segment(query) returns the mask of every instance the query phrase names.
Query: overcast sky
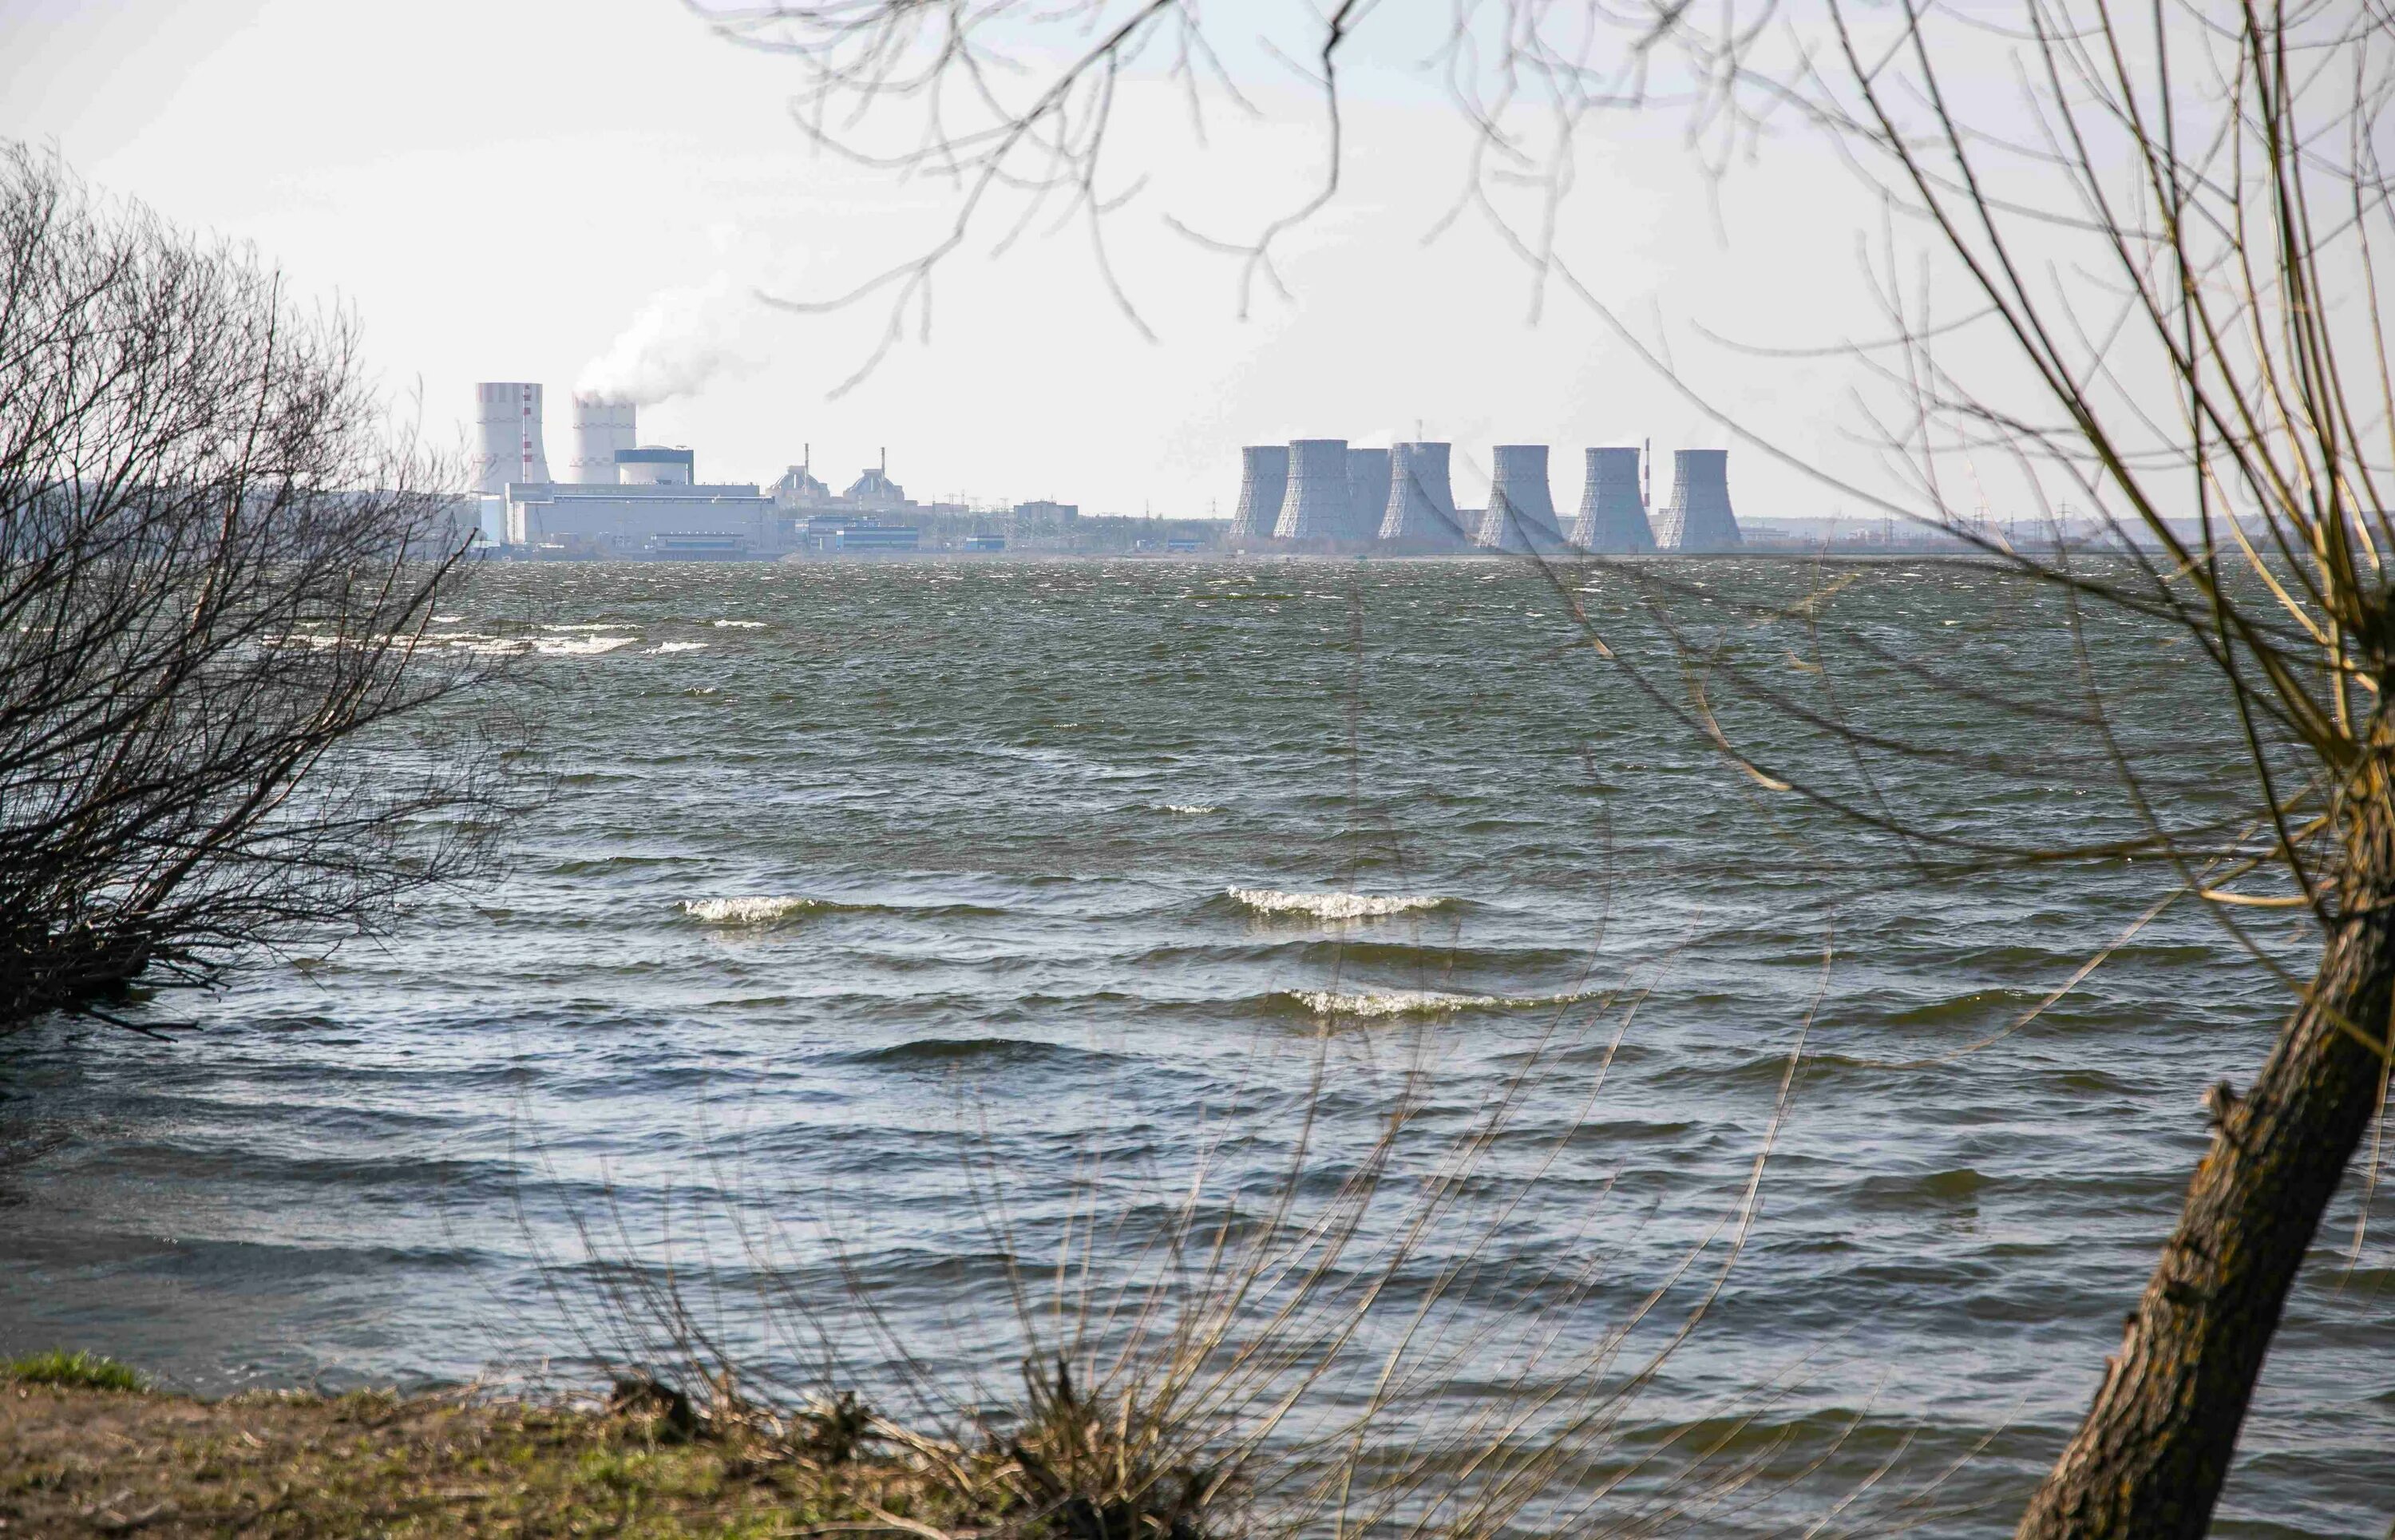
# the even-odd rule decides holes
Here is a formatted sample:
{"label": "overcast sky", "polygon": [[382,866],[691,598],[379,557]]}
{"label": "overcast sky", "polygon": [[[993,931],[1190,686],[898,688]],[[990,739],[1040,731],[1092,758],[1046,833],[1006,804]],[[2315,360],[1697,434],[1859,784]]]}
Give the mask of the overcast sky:
{"label": "overcast sky", "polygon": [[[650,345],[692,388],[642,412],[642,439],[693,446],[705,479],[768,480],[812,445],[816,470],[838,487],[882,449],[911,496],[1078,501],[1087,511],[1227,515],[1237,492],[1238,445],[1309,436],[1453,440],[1459,500],[1476,500],[1493,443],[1551,443],[1557,503],[1577,498],[1581,447],[1652,439],[1658,451],[1729,442],[1577,303],[1552,297],[1535,319],[1530,272],[1472,215],[1424,244],[1461,186],[1469,139],[1394,22],[1360,46],[1346,190],[1286,245],[1287,299],[1262,286],[1242,319],[1239,264],[1174,234],[1166,219],[1238,237],[1297,197],[1323,153],[1318,120],[1301,83],[1250,46],[1256,27],[1221,10],[1263,116],[1219,115],[1201,153],[1161,86],[1125,109],[1121,176],[1155,175],[1108,223],[1119,270],[1153,342],[1105,297],[1084,229],[1037,227],[1001,254],[994,227],[942,270],[930,323],[845,396],[832,394],[866,358],[887,312],[868,306],[824,317],[767,310],[755,289],[818,299],[915,251],[950,207],[946,189],[853,167],[810,151],[787,116],[790,66],[718,39],[674,0],[427,0],[403,6],[325,5],[320,0],[0,0],[0,133],[54,145],[95,184],[144,200],[178,220],[253,241],[309,291],[346,299],[363,314],[376,367],[444,438],[462,432],[478,378],[543,382],[552,468],[570,458],[564,397],[578,378]],[[1715,401],[1800,454],[1841,455],[1838,378],[1818,366],[1746,364],[1705,340],[1706,330],[1763,345],[1816,344],[1871,327],[1859,298],[1851,182],[1817,154],[1780,154],[1712,190],[1671,125],[1658,120],[1586,142],[1562,218],[1563,249],[1617,312],[1659,336]],[[1732,493],[1746,516],[1822,514],[1838,499],[1744,451],[1732,455]]]}

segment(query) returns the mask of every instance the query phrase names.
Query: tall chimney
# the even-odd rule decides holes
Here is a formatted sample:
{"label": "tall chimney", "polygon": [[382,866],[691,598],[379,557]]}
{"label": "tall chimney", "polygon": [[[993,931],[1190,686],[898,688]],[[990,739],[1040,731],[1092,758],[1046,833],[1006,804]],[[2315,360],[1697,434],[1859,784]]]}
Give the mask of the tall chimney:
{"label": "tall chimney", "polygon": [[1727,450],[1717,449],[1675,450],[1672,521],[1677,538],[1673,547],[1683,551],[1715,551],[1736,549],[1742,545],[1742,537],[1736,521],[1727,489],[1726,471]]}
{"label": "tall chimney", "polygon": [[1641,456],[1636,447],[1603,447],[1585,450],[1586,471],[1581,505],[1569,536],[1572,546],[1594,552],[1609,553],[1652,551],[1657,542],[1640,493]]}
{"label": "tall chimney", "polygon": [[1454,505],[1450,483],[1450,444],[1416,442],[1396,445],[1392,451],[1391,486],[1379,532],[1380,539],[1422,549],[1455,549],[1468,542]]}
{"label": "tall chimney", "polygon": [[1494,473],[1489,502],[1477,535],[1477,543],[1485,548],[1511,551],[1553,551],[1563,544],[1549,485],[1547,445],[1499,445],[1493,449]]}
{"label": "tall chimney", "polygon": [[636,447],[636,408],[632,404],[610,402],[602,397],[576,393],[574,398],[574,458],[569,470],[573,482],[584,485],[615,485],[618,480],[616,451]]}
{"label": "tall chimney", "polygon": [[1348,527],[1348,453],[1346,440],[1293,440],[1289,446],[1290,467],[1289,483],[1274,534],[1280,539],[1339,538]]}
{"label": "tall chimney", "polygon": [[1393,476],[1393,457],[1390,448],[1349,448],[1348,453],[1348,510],[1341,538],[1369,541],[1376,537],[1388,504]]}
{"label": "tall chimney", "polygon": [[477,492],[493,495],[503,493],[508,483],[547,483],[549,479],[543,441],[542,386],[528,382],[484,382],[477,384],[478,423],[478,450],[475,473]]}
{"label": "tall chimney", "polygon": [[1227,535],[1233,544],[1270,538],[1277,524],[1289,477],[1289,448],[1284,445],[1245,446],[1242,450],[1242,481],[1238,500]]}

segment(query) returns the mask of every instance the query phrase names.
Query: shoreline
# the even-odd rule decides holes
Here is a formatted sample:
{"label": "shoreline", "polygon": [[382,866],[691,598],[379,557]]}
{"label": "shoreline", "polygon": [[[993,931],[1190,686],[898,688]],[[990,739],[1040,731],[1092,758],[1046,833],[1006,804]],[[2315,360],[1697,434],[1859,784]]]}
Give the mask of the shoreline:
{"label": "shoreline", "polygon": [[910,1472],[895,1461],[877,1461],[837,1471],[744,1430],[687,1429],[661,1410],[508,1398],[467,1391],[313,1393],[250,1391],[214,1401],[165,1391],[0,1380],[0,1535],[336,1535],[611,1533],[636,1535],[767,1535],[870,1520],[867,1506],[903,1500]]}
{"label": "shoreline", "polygon": [[1061,1364],[1051,1386],[1027,1374],[1028,1400],[1000,1415],[1005,1433],[973,1416],[957,1440],[927,1437],[884,1419],[846,1393],[794,1410],[744,1398],[727,1373],[695,1379],[692,1397],[648,1375],[617,1378],[606,1399],[470,1386],[424,1391],[249,1391],[214,1400],[150,1387],[126,1365],[83,1354],[50,1353],[0,1364],[0,1536],[278,1536],[581,1534],[744,1540],[836,1533],[957,1540],[997,1533],[1069,1540],[1089,1534],[1220,1535],[1241,1494],[1233,1477],[1172,1460],[1159,1446],[1182,1431],[1073,1387]]}

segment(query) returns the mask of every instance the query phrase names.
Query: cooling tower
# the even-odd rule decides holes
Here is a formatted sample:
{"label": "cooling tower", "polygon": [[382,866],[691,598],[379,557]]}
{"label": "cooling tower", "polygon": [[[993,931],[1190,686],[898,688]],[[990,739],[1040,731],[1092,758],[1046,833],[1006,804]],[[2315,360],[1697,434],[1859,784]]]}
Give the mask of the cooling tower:
{"label": "cooling tower", "polygon": [[1351,540],[1370,540],[1376,537],[1390,498],[1392,482],[1392,451],[1385,448],[1350,448],[1347,457],[1348,497],[1347,516],[1340,538]]}
{"label": "cooling tower", "polygon": [[1348,526],[1348,453],[1345,440],[1293,440],[1289,446],[1289,482],[1274,535],[1282,539],[1338,538]]}
{"label": "cooling tower", "polygon": [[1238,501],[1227,536],[1232,543],[1249,542],[1270,538],[1277,524],[1289,479],[1290,453],[1287,445],[1252,445],[1242,448],[1242,480]]}
{"label": "cooling tower", "polygon": [[574,458],[568,469],[572,482],[584,485],[615,485],[618,481],[616,453],[636,447],[636,407],[630,403],[614,403],[602,398],[576,393],[573,399]]}
{"label": "cooling tower", "polygon": [[1489,505],[1477,533],[1477,543],[1484,548],[1517,552],[1532,551],[1550,553],[1563,544],[1548,483],[1548,448],[1544,445],[1499,445],[1493,450],[1495,471]]}
{"label": "cooling tower", "polygon": [[538,383],[490,382],[478,384],[478,456],[476,469],[476,490],[485,494],[501,494],[508,483],[547,483],[549,479],[543,445],[542,388]]}
{"label": "cooling tower", "polygon": [[1672,517],[1668,521],[1676,538],[1671,542],[1674,549],[1689,551],[1711,551],[1737,549],[1743,543],[1727,491],[1726,471],[1727,450],[1675,450]]}
{"label": "cooling tower", "polygon": [[1592,552],[1611,553],[1654,551],[1657,541],[1647,518],[1640,488],[1640,451],[1634,447],[1604,447],[1585,450],[1586,471],[1581,500],[1570,536],[1571,545]]}
{"label": "cooling tower", "polygon": [[1395,445],[1392,454],[1392,482],[1379,533],[1380,539],[1424,548],[1455,549],[1466,542],[1453,502],[1449,480],[1450,445],[1444,443],[1410,443]]}

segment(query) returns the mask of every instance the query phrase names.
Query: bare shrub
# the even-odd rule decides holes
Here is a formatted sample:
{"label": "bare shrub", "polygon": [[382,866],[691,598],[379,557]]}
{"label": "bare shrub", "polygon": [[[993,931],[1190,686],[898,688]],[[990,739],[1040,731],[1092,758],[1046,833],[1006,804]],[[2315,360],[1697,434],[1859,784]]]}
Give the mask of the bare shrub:
{"label": "bare shrub", "polygon": [[93,1014],[136,982],[204,983],[244,949],[327,926],[366,926],[409,891],[479,869],[502,784],[491,723],[451,714],[438,736],[419,730],[429,708],[486,680],[493,664],[470,654],[427,655],[426,628],[466,577],[467,532],[431,459],[404,433],[393,438],[363,368],[352,318],[302,310],[247,250],[185,235],[141,208],[104,204],[46,155],[0,145],[0,1030],[60,1006]]}

